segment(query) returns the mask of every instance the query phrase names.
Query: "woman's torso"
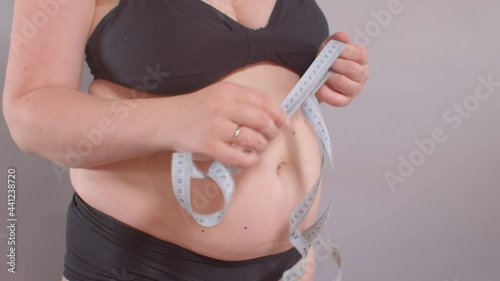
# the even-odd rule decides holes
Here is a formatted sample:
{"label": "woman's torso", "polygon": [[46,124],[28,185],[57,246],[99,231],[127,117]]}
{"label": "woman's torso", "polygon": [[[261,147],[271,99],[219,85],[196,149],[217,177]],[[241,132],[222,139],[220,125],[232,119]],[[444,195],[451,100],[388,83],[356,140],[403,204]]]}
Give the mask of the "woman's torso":
{"label": "woman's torso", "polygon": [[[258,164],[235,175],[236,189],[228,211],[220,224],[209,228],[203,227],[194,222],[180,206],[172,191],[170,175],[171,151],[118,162],[87,169],[70,169],[71,180],[76,192],[89,204],[95,208],[155,237],[168,241],[206,256],[227,260],[244,260],[284,251],[292,247],[288,240],[289,216],[292,210],[312,186],[320,173],[320,157],[314,131],[300,110],[293,117],[290,127],[285,131],[280,132],[262,155]],[[222,80],[246,86],[264,92],[279,103],[299,79],[299,75],[284,67],[268,62],[260,62],[237,70],[226,76]],[[232,11],[230,6],[217,5],[212,0],[209,4],[220,9],[226,7],[227,16],[237,16],[242,24],[255,29],[265,25],[273,7],[275,0],[260,0],[256,1],[241,1]],[[208,213],[220,209],[223,204],[222,196],[211,180],[192,180],[192,191],[193,209],[201,213]],[[98,2],[93,27],[119,2],[116,0]],[[89,89],[90,95],[105,96],[110,89],[102,86],[97,80]],[[302,227],[310,225],[316,213],[318,199]],[[259,9],[263,10],[258,16],[251,16]]]}

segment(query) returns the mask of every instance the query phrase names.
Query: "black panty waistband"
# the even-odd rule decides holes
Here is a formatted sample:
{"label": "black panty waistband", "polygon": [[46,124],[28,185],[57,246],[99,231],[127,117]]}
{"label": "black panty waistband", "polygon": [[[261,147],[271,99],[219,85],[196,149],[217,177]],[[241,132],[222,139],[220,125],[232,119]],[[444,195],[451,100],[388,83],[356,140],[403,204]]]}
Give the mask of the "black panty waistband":
{"label": "black panty waistband", "polygon": [[278,281],[284,272],[300,260],[301,256],[294,248],[285,252],[269,256],[243,261],[225,261],[203,256],[169,242],[161,240],[113,218],[93,208],[85,202],[75,193],[68,209],[66,239],[67,249],[65,257],[64,276],[71,281],[96,281],[127,280],[140,281],[144,280],[179,281]]}

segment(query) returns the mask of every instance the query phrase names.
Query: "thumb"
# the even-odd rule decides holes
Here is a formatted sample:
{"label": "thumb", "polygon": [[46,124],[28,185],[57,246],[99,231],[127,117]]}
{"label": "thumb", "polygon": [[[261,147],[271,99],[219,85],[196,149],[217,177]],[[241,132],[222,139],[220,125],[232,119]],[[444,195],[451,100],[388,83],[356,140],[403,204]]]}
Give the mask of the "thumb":
{"label": "thumb", "polygon": [[349,34],[346,32],[338,32],[334,34],[329,38],[331,39],[342,42],[347,44],[350,43]]}

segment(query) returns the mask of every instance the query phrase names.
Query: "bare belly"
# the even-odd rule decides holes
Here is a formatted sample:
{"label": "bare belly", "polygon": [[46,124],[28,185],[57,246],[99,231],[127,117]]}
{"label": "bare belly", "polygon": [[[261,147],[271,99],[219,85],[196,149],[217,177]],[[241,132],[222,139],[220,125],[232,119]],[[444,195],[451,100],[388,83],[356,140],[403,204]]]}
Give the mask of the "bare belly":
{"label": "bare belly", "polygon": [[[70,169],[70,175],[75,191],[91,206],[129,225],[154,236],[209,257],[226,260],[241,260],[264,256],[284,251],[293,247],[288,240],[289,216],[292,210],[311,188],[320,173],[320,157],[314,131],[301,112],[297,111],[293,117],[289,129],[281,131],[263,154],[258,164],[235,175],[236,188],[233,199],[225,216],[220,224],[209,228],[203,227],[194,222],[180,206],[173,193],[170,179],[171,151],[113,163],[89,169]],[[260,63],[235,72],[228,76],[224,80],[250,87],[265,93],[278,101],[283,99],[299,78],[296,74],[282,67],[265,63]],[[223,206],[222,195],[211,180],[193,180],[192,185],[193,210],[202,213],[209,213],[217,210]],[[96,83],[90,87],[90,95],[105,96],[109,89],[101,87]],[[306,227],[312,224],[319,201],[317,200],[302,227]]]}

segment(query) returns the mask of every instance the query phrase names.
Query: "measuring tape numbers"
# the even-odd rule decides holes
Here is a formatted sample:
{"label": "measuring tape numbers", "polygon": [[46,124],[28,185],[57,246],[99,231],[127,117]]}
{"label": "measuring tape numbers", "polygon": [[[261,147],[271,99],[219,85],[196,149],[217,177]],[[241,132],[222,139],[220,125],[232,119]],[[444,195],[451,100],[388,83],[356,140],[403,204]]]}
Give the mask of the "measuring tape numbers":
{"label": "measuring tape numbers", "polygon": [[[317,99],[315,94],[332,73],[330,67],[343,50],[345,44],[331,39],[313,62],[308,69],[281,103],[280,107],[291,117],[300,107],[304,115],[315,131],[319,145],[321,156],[321,172],[316,181],[305,197],[293,210],[289,219],[289,227],[290,241],[302,256],[301,261],[285,272],[282,277],[284,281],[298,281],[305,272],[307,257],[311,246],[324,248],[337,264],[339,268],[338,273],[333,280],[341,281],[342,263],[340,255],[333,243],[325,239],[320,235],[330,215],[333,205],[333,198],[331,198],[327,208],[313,225],[304,230],[300,230],[300,225],[308,214],[320,188],[320,183],[323,172],[325,154],[327,155],[332,171],[333,169],[333,161],[331,140]],[[218,224],[223,218],[232,198],[235,188],[235,183],[232,175],[237,170],[218,161],[212,162],[206,174],[197,168],[192,158],[192,154],[188,152],[174,152],[172,156],[172,184],[174,193],[178,201],[185,211],[200,225],[208,227]],[[191,179],[205,179],[210,178],[219,186],[224,198],[224,205],[222,209],[210,214],[200,214],[193,211],[191,203]]]}

